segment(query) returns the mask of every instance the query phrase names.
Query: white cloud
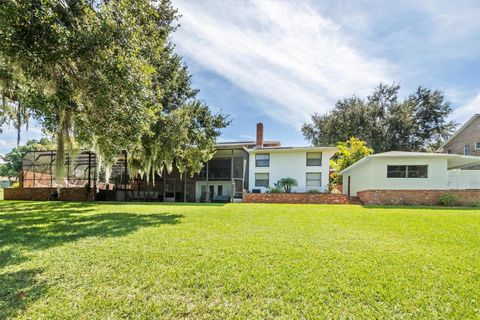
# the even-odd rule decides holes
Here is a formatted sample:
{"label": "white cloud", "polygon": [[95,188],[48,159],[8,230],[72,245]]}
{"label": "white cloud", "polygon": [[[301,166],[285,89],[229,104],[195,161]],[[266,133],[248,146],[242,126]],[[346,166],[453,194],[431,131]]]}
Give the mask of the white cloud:
{"label": "white cloud", "polygon": [[251,135],[243,134],[242,133],[239,137],[242,139],[253,140],[255,140],[255,137]]}
{"label": "white cloud", "polygon": [[480,93],[478,93],[474,98],[462,106],[454,110],[452,118],[456,121],[460,123],[463,123],[475,114],[480,112]]}
{"label": "white cloud", "polygon": [[0,140],[0,148],[7,147],[8,145],[8,143],[4,140]]}
{"label": "white cloud", "polygon": [[366,56],[352,45],[352,41],[340,30],[340,26],[314,9],[312,4],[282,1],[232,2],[214,2],[214,6],[203,2],[175,1],[182,16],[181,27],[174,37],[174,41],[182,55],[186,56],[202,66],[223,76],[235,85],[255,96],[272,102],[264,107],[262,111],[273,118],[298,127],[313,112],[324,112],[339,98],[354,94],[363,95],[369,93],[381,81],[390,82],[393,69],[387,61]]}

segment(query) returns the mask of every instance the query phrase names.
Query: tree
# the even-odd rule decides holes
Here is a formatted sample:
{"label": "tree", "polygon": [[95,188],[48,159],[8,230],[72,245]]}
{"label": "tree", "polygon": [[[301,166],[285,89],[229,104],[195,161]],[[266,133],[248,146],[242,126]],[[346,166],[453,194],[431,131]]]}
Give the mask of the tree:
{"label": "tree", "polygon": [[428,151],[436,149],[455,129],[455,123],[447,119],[452,110],[449,102],[445,100],[444,94],[440,91],[427,89],[420,86],[414,93],[410,95],[401,103],[398,98],[400,86],[393,83],[390,87],[381,83],[367,99],[361,99],[355,96],[337,101],[333,109],[325,114],[314,113],[311,117],[311,122],[303,124],[302,131],[306,139],[310,141],[315,145],[330,145],[335,144],[339,141],[345,141],[352,137],[357,137],[365,142],[377,152],[394,150],[411,151]]}
{"label": "tree", "polygon": [[[123,149],[132,154],[132,166],[137,166],[139,172],[149,172],[171,167],[173,163],[197,172],[201,163],[213,155],[213,144],[221,129],[228,124],[224,115],[213,115],[206,105],[195,100],[196,91],[190,87],[190,77],[180,57],[173,52],[174,47],[169,41],[171,33],[176,30],[177,11],[168,0],[155,1],[135,0],[100,1],[86,0],[73,1],[34,0],[30,1],[2,1],[0,8],[0,58],[3,68],[0,78],[3,92],[15,84],[21,94],[17,101],[28,107],[33,116],[39,120],[45,131],[55,136],[57,148],[56,167],[56,177],[63,176],[65,148],[90,147],[108,168]],[[185,121],[179,133],[177,120]],[[166,149],[158,150],[160,144]],[[146,155],[138,155],[145,150]]]}
{"label": "tree", "polygon": [[278,181],[278,185],[279,187],[283,187],[285,192],[288,193],[292,192],[291,191],[291,187],[296,186],[298,185],[297,181],[294,178],[288,177],[284,178],[283,178]]}
{"label": "tree", "polygon": [[339,149],[336,154],[332,157],[330,161],[330,165],[335,171],[331,176],[332,183],[333,185],[341,183],[339,172],[340,172],[365,157],[373,153],[374,150],[368,147],[365,141],[360,140],[357,138],[353,137],[348,140],[344,142],[339,142],[337,145]]}
{"label": "tree", "polygon": [[[2,89],[0,98],[1,102],[0,115],[0,126],[6,122],[8,123],[12,123],[17,132],[17,148],[20,144],[21,138],[21,130],[23,125],[26,125],[28,131],[30,112],[29,108],[25,105],[23,100],[24,96],[20,83],[13,80],[13,76],[12,74],[6,65],[4,60],[0,57],[0,78],[1,84],[0,88]],[[0,133],[2,132],[0,127]]]}
{"label": "tree", "polygon": [[15,180],[16,181],[18,180],[18,176],[22,169],[22,160],[26,152],[33,151],[39,151],[52,150],[56,148],[55,144],[47,138],[43,138],[39,140],[28,140],[25,145],[19,146],[13,149],[9,152],[2,156],[0,158],[5,163],[0,164],[0,176],[5,176]]}

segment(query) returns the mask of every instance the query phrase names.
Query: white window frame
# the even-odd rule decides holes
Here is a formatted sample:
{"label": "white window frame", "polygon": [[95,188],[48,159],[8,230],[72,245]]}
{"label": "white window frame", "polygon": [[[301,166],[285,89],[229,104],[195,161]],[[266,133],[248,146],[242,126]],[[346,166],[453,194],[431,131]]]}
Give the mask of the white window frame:
{"label": "white window frame", "polygon": [[[306,172],[305,179],[306,177],[306,184],[305,184],[307,189],[310,188],[321,188],[322,186],[322,173],[320,172]],[[319,178],[317,179],[308,178],[309,174],[318,174],[319,176]],[[309,185],[309,181],[313,181],[311,180],[315,181],[319,180],[319,185]]]}
{"label": "white window frame", "polygon": [[[254,179],[255,187],[269,187],[269,173],[267,172],[256,172],[254,175]],[[259,185],[258,186],[257,181],[260,180],[264,181],[265,180],[267,181],[267,184],[265,185]],[[257,177],[257,175],[266,175],[267,177],[267,179],[259,179]]]}
{"label": "white window frame", "polygon": [[[322,166],[322,152],[306,152],[306,166]],[[320,162],[320,164],[309,164],[309,160],[319,160]],[[309,155],[316,155],[314,154],[319,154],[320,157],[318,158],[309,158]]]}
{"label": "white window frame", "polygon": [[[427,165],[422,165],[418,164],[420,165],[387,165],[387,179],[428,179],[429,175],[429,166]],[[424,177],[410,177],[409,175],[409,171],[410,167],[416,167],[419,166],[426,167],[426,176]],[[399,167],[405,167],[405,176],[403,177],[389,177],[388,175],[390,171],[389,172],[389,167],[394,167],[392,166]]]}
{"label": "white window frame", "polygon": [[[256,153],[255,156],[255,167],[269,167],[270,165],[270,154],[268,153]],[[267,161],[267,165],[258,165],[258,161]],[[258,159],[256,158],[260,156],[265,156],[268,158],[266,159]]]}
{"label": "white window frame", "polygon": [[475,143],[475,150],[480,150],[480,141],[479,141]]}

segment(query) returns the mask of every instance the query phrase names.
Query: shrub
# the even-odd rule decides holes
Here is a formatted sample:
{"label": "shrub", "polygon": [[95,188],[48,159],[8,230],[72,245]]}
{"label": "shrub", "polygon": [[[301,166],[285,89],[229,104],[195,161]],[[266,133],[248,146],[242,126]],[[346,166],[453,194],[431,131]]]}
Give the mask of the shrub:
{"label": "shrub", "polygon": [[480,207],[480,202],[478,202],[472,201],[474,202],[470,202],[466,205],[469,207]]}
{"label": "shrub", "polygon": [[439,205],[444,206],[451,206],[455,203],[456,199],[455,195],[448,193],[443,193],[439,198]]}
{"label": "shrub", "polygon": [[322,193],[318,190],[312,189],[313,190],[308,190],[307,193],[311,193],[315,194],[318,193]]}
{"label": "shrub", "polygon": [[267,190],[268,193],[281,193],[282,191],[282,186],[280,186],[279,182],[276,182],[272,187],[268,187]]}
{"label": "shrub", "polygon": [[278,182],[277,182],[280,187],[283,187],[286,193],[290,193],[291,192],[291,188],[292,186],[296,186],[298,185],[297,181],[293,178],[289,177],[285,178],[280,179]]}

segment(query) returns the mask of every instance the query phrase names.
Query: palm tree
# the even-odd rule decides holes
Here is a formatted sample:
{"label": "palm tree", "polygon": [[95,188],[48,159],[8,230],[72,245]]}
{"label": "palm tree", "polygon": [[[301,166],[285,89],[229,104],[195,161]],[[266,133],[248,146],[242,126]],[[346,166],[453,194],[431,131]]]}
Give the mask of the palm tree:
{"label": "palm tree", "polygon": [[294,178],[288,177],[287,178],[283,178],[278,181],[278,184],[282,187],[283,187],[286,193],[290,193],[291,192],[291,188],[292,186],[296,186],[298,185],[296,180]]}

